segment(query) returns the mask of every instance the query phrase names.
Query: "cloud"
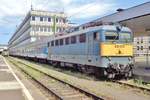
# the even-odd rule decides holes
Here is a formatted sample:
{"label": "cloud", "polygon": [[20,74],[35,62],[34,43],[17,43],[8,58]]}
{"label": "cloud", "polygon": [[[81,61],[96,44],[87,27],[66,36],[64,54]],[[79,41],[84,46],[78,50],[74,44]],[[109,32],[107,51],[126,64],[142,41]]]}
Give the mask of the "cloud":
{"label": "cloud", "polygon": [[76,7],[73,8],[73,7],[68,10],[67,9],[67,13],[70,17],[79,19],[88,18],[92,17],[100,15],[98,16],[100,16],[112,10],[113,9],[109,9],[114,7],[114,4],[109,4],[101,3],[97,3],[93,2],[95,3],[90,3],[82,6]]}
{"label": "cloud", "polygon": [[[87,19],[93,17],[102,15],[113,10],[111,9],[115,7],[115,0],[0,0],[0,20],[1,24],[0,25],[8,23],[10,20],[10,22],[14,22],[13,25],[16,21],[16,18],[13,19],[9,17],[21,17],[21,19],[25,17],[26,13],[30,10],[32,3],[33,9],[40,10],[57,11],[65,11],[65,12],[69,17],[70,15],[70,19]],[[7,18],[7,22],[6,20]]]}

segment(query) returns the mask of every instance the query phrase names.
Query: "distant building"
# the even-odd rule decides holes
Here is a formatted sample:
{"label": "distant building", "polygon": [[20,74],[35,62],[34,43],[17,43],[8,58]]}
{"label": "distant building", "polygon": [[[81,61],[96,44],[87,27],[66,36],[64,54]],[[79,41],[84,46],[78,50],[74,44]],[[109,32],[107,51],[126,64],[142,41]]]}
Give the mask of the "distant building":
{"label": "distant building", "polygon": [[150,36],[143,36],[139,37],[135,37],[134,40],[134,55],[136,64],[138,64],[138,66],[149,66],[150,64]]}
{"label": "distant building", "polygon": [[21,46],[22,47],[25,46],[31,43],[39,40],[44,39],[44,37],[48,37],[54,34],[56,34],[65,30],[71,27],[71,26],[72,25],[68,24],[67,17],[63,12],[53,12],[43,11],[35,10],[31,10],[26,16],[22,23],[19,26],[14,34],[9,41],[9,51],[11,52],[19,50]]}

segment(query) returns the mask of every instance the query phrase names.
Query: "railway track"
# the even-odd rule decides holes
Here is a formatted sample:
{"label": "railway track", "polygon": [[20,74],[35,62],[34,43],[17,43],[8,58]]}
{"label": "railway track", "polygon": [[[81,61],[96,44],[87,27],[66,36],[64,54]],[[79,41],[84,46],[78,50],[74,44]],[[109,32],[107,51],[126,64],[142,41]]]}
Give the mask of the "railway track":
{"label": "railway track", "polygon": [[150,92],[150,89],[142,87],[135,85],[127,83],[120,81],[114,81],[116,80],[112,81],[118,84],[126,86],[137,89],[144,91]]}
{"label": "railway track", "polygon": [[[82,89],[71,84],[56,78],[36,68],[34,68],[26,64],[21,62],[19,63],[17,63],[9,59],[8,59],[10,62],[16,66],[23,72],[29,76],[40,85],[45,88],[45,90],[52,94],[56,99],[63,100],[104,100],[103,98],[95,95],[96,94],[89,93],[89,92]],[[30,69],[34,73],[36,73],[35,72],[40,74],[40,78],[35,76],[36,75],[32,75],[31,71],[30,73],[29,70]],[[28,69],[22,68],[25,67],[28,68]],[[23,66],[23,67],[19,67],[22,66]]]}

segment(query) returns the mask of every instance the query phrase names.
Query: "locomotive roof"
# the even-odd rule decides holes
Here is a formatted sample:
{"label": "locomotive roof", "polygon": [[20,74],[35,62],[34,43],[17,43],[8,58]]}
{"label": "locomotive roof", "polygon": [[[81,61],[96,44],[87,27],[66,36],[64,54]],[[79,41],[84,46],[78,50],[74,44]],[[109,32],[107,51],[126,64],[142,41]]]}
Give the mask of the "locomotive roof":
{"label": "locomotive roof", "polygon": [[[56,37],[51,40],[53,40],[63,38],[67,38],[65,37],[71,36],[78,35],[83,33],[92,32],[100,30],[112,30],[113,32],[113,30],[117,31],[116,28],[116,26],[114,25],[103,25],[101,26],[91,27],[84,29],[72,32],[73,33],[68,33],[61,36]],[[131,31],[128,27],[124,27],[124,25],[121,29],[121,31],[124,31],[131,32]]]}

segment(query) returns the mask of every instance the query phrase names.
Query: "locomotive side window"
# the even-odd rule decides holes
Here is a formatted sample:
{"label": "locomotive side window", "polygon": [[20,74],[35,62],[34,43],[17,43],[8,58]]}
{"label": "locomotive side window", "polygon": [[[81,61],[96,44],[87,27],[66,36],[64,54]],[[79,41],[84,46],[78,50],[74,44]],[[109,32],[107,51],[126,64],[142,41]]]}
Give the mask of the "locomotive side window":
{"label": "locomotive side window", "polygon": [[68,45],[69,43],[69,37],[65,38],[65,44]]}
{"label": "locomotive side window", "polygon": [[86,42],[86,34],[83,34],[79,35],[79,42],[82,43]]}
{"label": "locomotive side window", "polygon": [[71,44],[75,44],[76,42],[76,36],[72,36],[71,39]]}
{"label": "locomotive side window", "polygon": [[93,39],[95,40],[99,40],[99,33],[98,32],[94,32],[93,35]]}
{"label": "locomotive side window", "polygon": [[55,45],[58,46],[59,45],[59,41],[57,40],[55,40]]}
{"label": "locomotive side window", "polygon": [[63,39],[60,39],[60,45],[63,45]]}
{"label": "locomotive side window", "polygon": [[51,46],[54,46],[54,41],[51,41]]}

